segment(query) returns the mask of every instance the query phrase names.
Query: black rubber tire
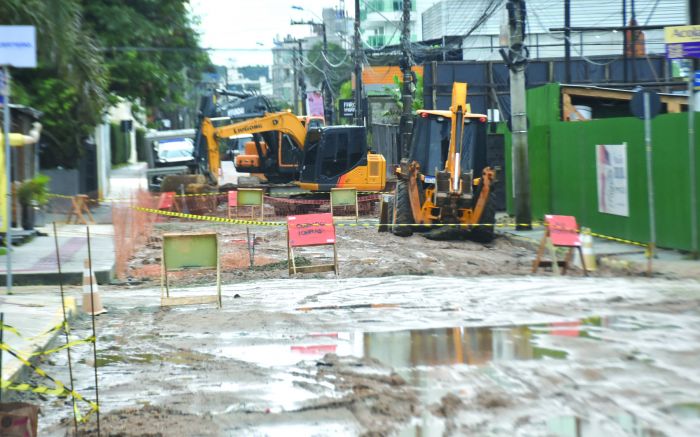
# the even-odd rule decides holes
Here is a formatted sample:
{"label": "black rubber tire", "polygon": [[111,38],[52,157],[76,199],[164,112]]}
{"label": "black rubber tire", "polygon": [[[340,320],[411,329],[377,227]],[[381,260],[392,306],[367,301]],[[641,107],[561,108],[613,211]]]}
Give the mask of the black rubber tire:
{"label": "black rubber tire", "polygon": [[[494,239],[495,233],[495,204],[496,200],[495,195],[495,183],[490,186],[489,194],[481,216],[479,222],[480,224],[484,224],[487,226],[478,226],[473,228],[468,238],[476,242],[489,243]],[[479,188],[479,196],[481,190]],[[478,199],[478,195],[477,197],[474,199]]]}
{"label": "black rubber tire", "polygon": [[[396,217],[395,224],[399,226],[394,226],[393,231],[394,234],[401,237],[407,237],[413,235],[413,229],[414,219],[412,213],[408,188],[408,182],[400,179],[397,183],[396,192],[396,209],[395,213]],[[408,226],[400,226],[401,225],[410,225]]]}

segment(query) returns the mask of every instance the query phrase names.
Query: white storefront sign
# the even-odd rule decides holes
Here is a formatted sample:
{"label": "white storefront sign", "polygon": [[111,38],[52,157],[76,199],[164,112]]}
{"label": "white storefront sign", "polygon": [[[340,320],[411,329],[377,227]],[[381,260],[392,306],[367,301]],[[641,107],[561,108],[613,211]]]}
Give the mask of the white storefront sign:
{"label": "white storefront sign", "polygon": [[0,65],[6,65],[18,68],[36,68],[37,64],[36,31],[34,26],[18,25],[8,26],[4,25],[0,27]]}

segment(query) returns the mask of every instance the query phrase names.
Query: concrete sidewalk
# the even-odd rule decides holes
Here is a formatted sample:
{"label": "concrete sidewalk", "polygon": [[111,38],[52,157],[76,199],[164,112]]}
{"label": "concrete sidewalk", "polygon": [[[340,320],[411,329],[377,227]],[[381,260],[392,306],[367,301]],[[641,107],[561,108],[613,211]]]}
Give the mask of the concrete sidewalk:
{"label": "concrete sidewalk", "polygon": [[[0,309],[4,317],[4,324],[9,325],[17,330],[20,336],[8,330],[3,331],[3,343],[27,358],[33,353],[44,349],[58,334],[63,335],[61,330],[51,330],[61,324],[63,319],[60,290],[58,286],[44,286],[34,289],[25,289],[13,295],[0,294]],[[25,372],[32,372],[21,361],[4,351],[0,351],[3,355],[2,360],[2,379],[11,381]],[[69,319],[77,313],[76,298],[79,294],[79,290],[74,287],[64,289],[66,297],[66,312]]]}
{"label": "concrete sidewalk", "polygon": [[[593,251],[598,264],[615,269],[646,271],[647,266],[647,259],[645,247],[620,242],[603,238],[593,237]],[[652,263],[652,270],[655,274],[700,279],[700,261],[687,258],[687,255],[679,251],[657,248]],[[544,228],[536,228],[532,230],[523,231],[512,228],[497,229],[499,233],[536,249],[544,234]],[[576,256],[576,261],[579,268],[578,256]],[[545,259],[549,259],[548,252]]]}
{"label": "concrete sidewalk", "polygon": [[[35,237],[27,243],[13,247],[12,262],[13,285],[59,284],[58,266],[53,232],[52,221],[57,222],[59,251],[61,255],[61,266],[64,284],[82,284],[84,260],[88,258],[88,249],[85,225],[72,225],[64,224],[68,208],[69,200],[57,199],[59,204],[66,203],[52,213],[47,213],[45,217],[46,225],[35,228],[43,235]],[[90,225],[93,266],[98,283],[102,284],[110,282],[113,277],[115,261],[111,203],[109,199],[126,200],[140,189],[146,189],[146,163],[138,163],[112,170],[110,178],[110,191],[107,197],[99,206],[90,209],[98,225]],[[6,255],[0,255],[0,283],[6,284]]]}
{"label": "concrete sidewalk", "polygon": [[[12,265],[13,285],[59,284],[58,266],[53,228],[51,225],[36,229],[46,236],[37,236],[29,242],[20,246],[13,247],[12,258]],[[88,256],[87,225],[77,225],[57,224],[58,241],[63,279],[63,284],[82,284],[84,261]],[[93,269],[98,283],[107,283],[112,280],[115,261],[113,230],[112,225],[90,225],[90,246],[93,263]],[[6,255],[1,255],[0,260],[0,283],[5,284],[6,270]]]}

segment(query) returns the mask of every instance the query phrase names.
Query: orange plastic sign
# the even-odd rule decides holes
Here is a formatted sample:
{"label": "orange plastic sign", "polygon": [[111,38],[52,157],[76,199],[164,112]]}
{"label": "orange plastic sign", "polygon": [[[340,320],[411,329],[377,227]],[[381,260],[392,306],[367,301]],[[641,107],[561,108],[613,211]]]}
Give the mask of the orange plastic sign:
{"label": "orange plastic sign", "polygon": [[335,229],[332,214],[328,213],[323,213],[319,214],[313,214],[290,216],[287,217],[289,243],[291,247],[313,246],[318,245],[335,244]]}
{"label": "orange plastic sign", "polygon": [[238,192],[234,190],[230,190],[232,191],[228,191],[228,203],[229,207],[237,206],[237,200]]}
{"label": "orange plastic sign", "polygon": [[174,203],[175,196],[176,192],[163,192],[160,197],[159,200],[158,209],[161,210],[170,210],[172,207]]}
{"label": "orange plastic sign", "polygon": [[576,247],[582,246],[575,217],[571,216],[549,215],[545,215],[545,222],[553,245],[557,246]]}

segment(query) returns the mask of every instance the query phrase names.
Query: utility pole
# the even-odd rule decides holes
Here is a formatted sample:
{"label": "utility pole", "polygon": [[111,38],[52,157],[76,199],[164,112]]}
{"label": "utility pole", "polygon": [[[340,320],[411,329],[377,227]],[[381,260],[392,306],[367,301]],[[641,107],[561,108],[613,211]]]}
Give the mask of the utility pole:
{"label": "utility pole", "polygon": [[[698,209],[697,194],[696,143],[695,120],[695,105],[696,99],[694,82],[695,74],[700,64],[696,58],[690,58],[690,65],[688,91],[688,125],[690,173],[690,202],[691,212],[690,216],[691,220],[691,251],[693,258],[698,259],[700,255],[698,247]],[[688,25],[694,25],[700,24],[700,7],[696,1],[692,0],[688,0],[687,13],[688,11]]]}
{"label": "utility pole", "polygon": [[[627,54],[628,40],[628,36],[626,28],[623,32],[623,76],[624,78],[623,82],[626,83],[628,82],[628,58]],[[626,0],[622,0],[622,26],[625,27],[627,26],[627,21],[626,19],[627,15]]]}
{"label": "utility pole", "polygon": [[528,147],[527,115],[526,100],[525,71],[527,60],[524,44],[526,13],[525,0],[510,0],[507,5],[509,19],[510,37],[510,47],[507,57],[507,61],[510,71],[511,119],[512,143],[512,155],[516,224],[516,229],[531,229],[530,181],[529,174]]}
{"label": "utility pole", "polygon": [[299,75],[299,60],[297,56],[297,51],[296,47],[292,47],[292,52],[293,78],[294,81],[293,88],[294,103],[293,107],[296,114],[300,114],[299,87],[299,81],[298,83]]}
{"label": "utility pole", "polygon": [[299,60],[299,72],[298,83],[300,94],[300,107],[300,115],[306,115],[306,86],[304,77],[303,64],[303,60],[302,41],[297,39],[298,46]]}
{"label": "utility pole", "polygon": [[333,125],[333,102],[330,84],[328,80],[328,48],[325,22],[321,22],[323,41],[323,47],[322,52],[324,60],[323,61],[323,79],[322,90],[324,105],[324,118],[327,125]]}
{"label": "utility pole", "polygon": [[322,93],[324,105],[324,118],[327,125],[333,124],[333,102],[330,84],[328,80],[328,47],[325,22],[318,23],[311,20],[303,21],[296,21],[292,20],[290,24],[295,25],[304,24],[314,26],[321,26],[323,42],[322,49],[323,64],[322,71],[323,78],[322,83]]}
{"label": "utility pole", "polygon": [[402,91],[402,103],[403,109],[400,121],[401,153],[402,158],[408,158],[413,124],[412,119],[412,106],[413,102],[411,84],[412,86],[412,77],[411,70],[412,60],[410,44],[410,24],[411,0],[403,0],[402,27],[401,41],[402,55],[400,62],[400,67],[403,74]]}
{"label": "utility pole", "polygon": [[564,6],[565,32],[565,79],[567,84],[572,84],[571,63],[571,44],[570,40],[571,34],[571,0],[565,0]]}
{"label": "utility pole", "polygon": [[355,76],[355,111],[354,124],[358,126],[365,126],[362,104],[362,44],[360,36],[360,0],[355,0],[354,34]]}

